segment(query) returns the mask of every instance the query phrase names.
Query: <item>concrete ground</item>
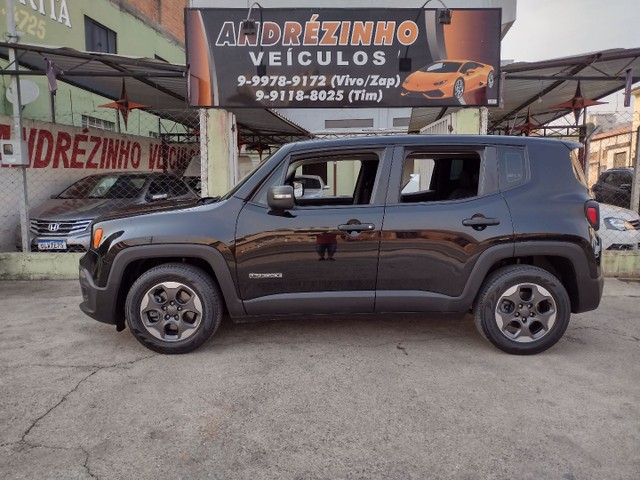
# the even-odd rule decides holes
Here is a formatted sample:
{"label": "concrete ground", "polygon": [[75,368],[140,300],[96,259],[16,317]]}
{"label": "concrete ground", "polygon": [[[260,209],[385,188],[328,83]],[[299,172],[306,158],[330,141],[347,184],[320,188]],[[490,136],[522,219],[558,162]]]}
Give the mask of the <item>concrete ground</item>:
{"label": "concrete ground", "polygon": [[574,316],[565,337],[550,351],[533,357],[516,357],[499,352],[478,335],[471,319],[364,318],[280,321],[235,326],[226,320],[212,341],[188,356],[162,356],[145,349],[129,334],[91,320],[79,311],[79,287],[76,281],[0,282],[3,329],[0,338],[0,479],[73,478],[124,479],[560,479],[640,479],[640,314],[640,284],[608,279],[602,306],[595,312]]}

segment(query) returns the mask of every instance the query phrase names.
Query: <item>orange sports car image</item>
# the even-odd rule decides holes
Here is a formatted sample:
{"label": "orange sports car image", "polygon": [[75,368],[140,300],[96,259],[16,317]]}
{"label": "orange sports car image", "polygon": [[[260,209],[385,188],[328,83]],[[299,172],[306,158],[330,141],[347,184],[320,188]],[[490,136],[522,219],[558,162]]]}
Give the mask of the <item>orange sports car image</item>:
{"label": "orange sports car image", "polygon": [[493,88],[495,77],[493,66],[466,60],[438,60],[408,75],[402,85],[404,90],[400,93],[404,96],[412,94],[420,94],[426,98],[435,99],[454,98],[461,99],[465,93],[486,87]]}

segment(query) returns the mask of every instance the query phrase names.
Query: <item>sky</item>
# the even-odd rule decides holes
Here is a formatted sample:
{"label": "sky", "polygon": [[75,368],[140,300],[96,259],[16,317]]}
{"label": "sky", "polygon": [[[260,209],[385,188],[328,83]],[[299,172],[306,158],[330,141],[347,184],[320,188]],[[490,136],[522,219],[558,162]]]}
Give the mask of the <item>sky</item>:
{"label": "sky", "polygon": [[640,0],[517,0],[517,8],[516,21],[502,41],[502,58],[520,61],[534,61],[573,55],[614,48],[640,48]]}
{"label": "sky", "polygon": [[[516,21],[502,41],[502,60],[536,61],[581,54],[615,48],[640,48],[640,0],[517,0],[517,8]],[[623,101],[621,93],[605,98],[610,103],[597,107],[601,111],[623,110]]]}

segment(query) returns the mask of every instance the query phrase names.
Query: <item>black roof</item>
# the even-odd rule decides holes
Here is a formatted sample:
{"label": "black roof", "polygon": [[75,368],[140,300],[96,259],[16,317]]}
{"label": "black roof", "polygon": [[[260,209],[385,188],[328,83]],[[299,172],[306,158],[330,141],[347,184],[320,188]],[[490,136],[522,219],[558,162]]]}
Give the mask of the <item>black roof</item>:
{"label": "black roof", "polygon": [[339,147],[404,144],[403,145],[431,144],[436,145],[441,144],[478,145],[507,145],[524,146],[534,144],[555,144],[561,143],[570,148],[579,148],[583,145],[573,141],[536,137],[495,135],[397,135],[353,137],[334,139],[318,139],[301,141],[290,144],[292,151],[309,148],[320,147],[326,148]]}

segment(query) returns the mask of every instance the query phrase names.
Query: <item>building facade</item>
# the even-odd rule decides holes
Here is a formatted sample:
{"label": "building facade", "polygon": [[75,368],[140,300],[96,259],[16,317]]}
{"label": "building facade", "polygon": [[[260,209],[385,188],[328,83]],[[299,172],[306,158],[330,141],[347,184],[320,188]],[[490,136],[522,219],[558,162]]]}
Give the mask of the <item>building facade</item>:
{"label": "building facade", "polygon": [[[90,51],[149,58],[174,63],[184,64],[184,32],[183,11],[188,1],[184,0],[15,0],[16,24],[20,44],[32,44],[70,48],[81,51]],[[139,135],[148,135],[159,130],[157,119],[140,110],[132,112],[127,128],[118,122],[115,110],[98,107],[112,101],[59,81],[54,103],[56,123],[116,131]],[[46,77],[30,76],[21,79],[34,99],[23,106],[23,118],[49,122],[53,117]],[[9,76],[3,76],[3,81],[0,85],[0,115],[12,116],[12,106],[6,94],[10,81]],[[2,21],[0,25],[0,35],[6,39],[6,22]],[[0,58],[0,68],[7,68],[8,60]]]}
{"label": "building facade", "polygon": [[[29,148],[29,165],[24,170],[25,182],[19,168],[0,167],[0,252],[11,252],[16,250],[15,233],[21,224],[21,204],[30,211],[81,178],[94,173],[129,170],[182,170],[191,158],[199,153],[199,143],[189,136],[198,129],[196,125],[183,125],[163,119],[139,109],[130,111],[126,124],[116,109],[101,107],[114,101],[69,84],[58,78],[56,95],[50,95],[48,79],[43,75],[22,75],[20,79],[22,99],[23,136]],[[52,48],[63,47],[82,52],[96,52],[150,59],[160,62],[184,64],[184,0],[14,0],[18,45],[32,44]],[[0,84],[0,139],[14,139],[11,75],[5,74]],[[8,60],[0,56],[0,69],[13,69]],[[1,21],[0,30],[3,40],[7,38],[6,21]],[[187,135],[191,143],[175,141],[181,135]],[[131,78],[114,78],[114,82],[133,82]],[[42,69],[46,63],[43,54]]]}

